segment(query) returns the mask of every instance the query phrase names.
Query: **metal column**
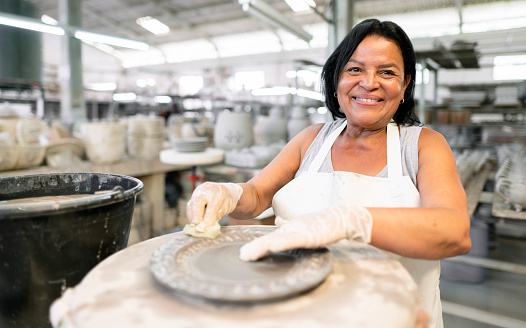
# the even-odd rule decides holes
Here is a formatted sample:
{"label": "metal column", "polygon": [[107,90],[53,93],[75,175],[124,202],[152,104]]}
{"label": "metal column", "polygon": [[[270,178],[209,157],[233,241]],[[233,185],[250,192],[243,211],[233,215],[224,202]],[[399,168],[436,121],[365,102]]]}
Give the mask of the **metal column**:
{"label": "metal column", "polygon": [[343,39],[351,29],[354,25],[354,0],[333,0],[332,5],[331,17],[329,18],[334,22],[331,24],[329,24],[329,32],[328,53],[331,54],[337,46]]}
{"label": "metal column", "polygon": [[[82,63],[82,46],[81,41],[73,36],[67,33],[62,37],[61,54],[61,62],[59,68],[59,78],[61,90],[61,111],[60,109],[61,118],[65,123],[69,124],[73,123],[77,118],[86,118],[86,111],[83,90]],[[59,0],[59,21],[62,26],[71,26],[82,27],[82,0]]]}

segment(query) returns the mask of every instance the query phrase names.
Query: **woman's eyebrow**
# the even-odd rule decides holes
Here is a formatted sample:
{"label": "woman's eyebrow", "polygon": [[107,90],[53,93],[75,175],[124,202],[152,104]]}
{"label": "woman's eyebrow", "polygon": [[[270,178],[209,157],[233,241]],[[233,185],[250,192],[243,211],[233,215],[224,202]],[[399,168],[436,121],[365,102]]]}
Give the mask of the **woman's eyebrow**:
{"label": "woman's eyebrow", "polygon": [[[383,68],[381,69],[387,68],[391,68],[393,67],[399,70],[401,69],[397,66],[397,65],[393,63],[388,63],[390,64],[383,64],[378,66],[378,68]],[[362,62],[354,59],[349,59],[348,63],[355,63],[359,65],[365,66],[366,65]]]}
{"label": "woman's eyebrow", "polygon": [[392,63],[388,64],[385,64],[377,66],[380,68],[390,68],[395,67],[393,68],[399,69],[399,68],[396,64]]}
{"label": "woman's eyebrow", "polygon": [[348,63],[350,62],[355,63],[361,65],[365,65],[361,62],[353,59],[349,59],[348,62]]}

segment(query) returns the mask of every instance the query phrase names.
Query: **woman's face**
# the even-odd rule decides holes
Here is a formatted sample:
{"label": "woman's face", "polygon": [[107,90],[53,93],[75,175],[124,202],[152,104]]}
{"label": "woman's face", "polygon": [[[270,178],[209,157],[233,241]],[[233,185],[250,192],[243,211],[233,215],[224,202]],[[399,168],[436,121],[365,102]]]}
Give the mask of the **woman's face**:
{"label": "woman's face", "polygon": [[383,37],[372,35],[364,38],[346,64],[339,78],[337,93],[338,101],[341,108],[346,116],[349,123],[368,129],[380,128],[386,126],[395,114],[402,99],[410,77],[404,80],[404,65],[401,51],[395,43]]}

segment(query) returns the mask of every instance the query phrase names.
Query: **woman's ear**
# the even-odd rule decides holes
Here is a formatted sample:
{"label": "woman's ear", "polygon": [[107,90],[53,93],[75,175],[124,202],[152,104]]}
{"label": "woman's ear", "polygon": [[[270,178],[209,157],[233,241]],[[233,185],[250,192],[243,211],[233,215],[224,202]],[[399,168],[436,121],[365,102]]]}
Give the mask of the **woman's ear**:
{"label": "woman's ear", "polygon": [[411,75],[406,75],[404,81],[404,86],[403,88],[405,94],[405,91],[411,80]]}

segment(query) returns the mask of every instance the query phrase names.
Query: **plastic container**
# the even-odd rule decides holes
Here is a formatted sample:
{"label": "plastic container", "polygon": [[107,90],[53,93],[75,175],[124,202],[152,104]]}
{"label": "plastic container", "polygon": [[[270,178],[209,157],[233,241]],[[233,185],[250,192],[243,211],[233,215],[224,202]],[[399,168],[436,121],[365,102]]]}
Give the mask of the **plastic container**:
{"label": "plastic container", "polygon": [[[121,175],[98,173],[51,173],[0,178],[0,327],[51,327],[49,320],[49,307],[65,288],[75,286],[96,265],[110,255],[126,247],[128,240],[136,197],[143,189],[143,183],[135,178]],[[32,202],[21,199],[44,196],[52,200],[62,196],[59,200],[48,202]]]}

